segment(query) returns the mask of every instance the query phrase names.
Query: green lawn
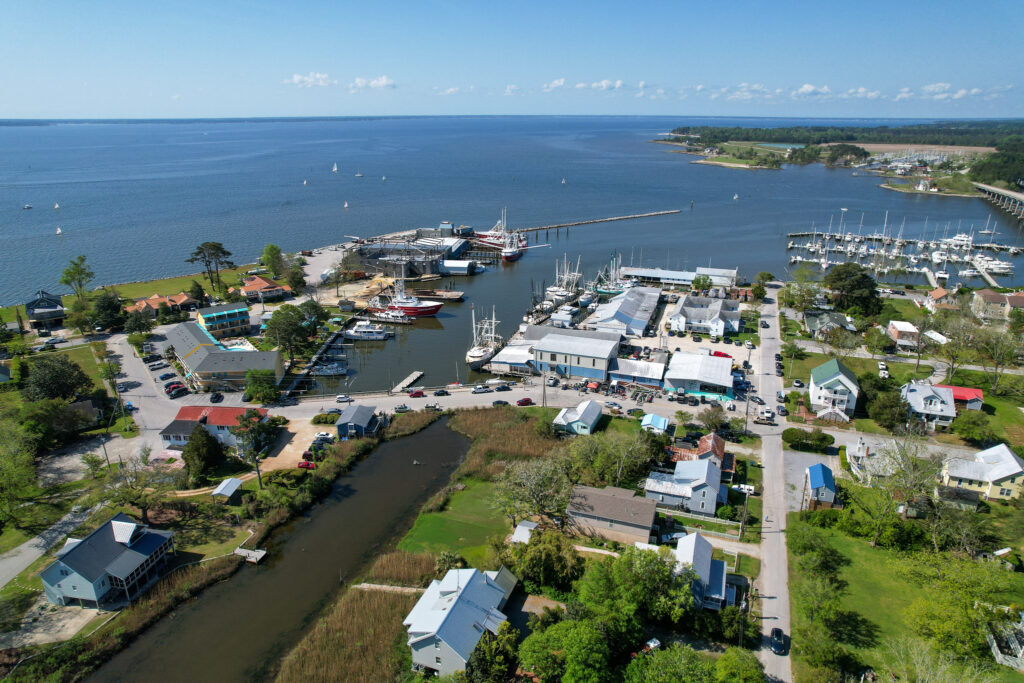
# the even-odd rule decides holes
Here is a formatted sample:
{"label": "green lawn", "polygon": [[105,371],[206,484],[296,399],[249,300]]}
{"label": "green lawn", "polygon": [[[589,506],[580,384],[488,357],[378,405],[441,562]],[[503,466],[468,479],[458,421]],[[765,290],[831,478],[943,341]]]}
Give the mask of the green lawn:
{"label": "green lawn", "polygon": [[1011,502],[993,500],[987,501],[984,505],[982,514],[987,514],[990,527],[999,539],[999,545],[1012,548],[1024,557],[1024,500],[1019,499]]}
{"label": "green lawn", "polygon": [[472,566],[480,566],[486,556],[487,540],[495,535],[510,532],[508,520],[490,506],[494,483],[474,480],[466,480],[466,489],[454,492],[445,511],[421,514],[416,520],[412,528],[399,543],[399,549],[412,552],[449,550],[460,553]]}
{"label": "green lawn", "polygon": [[891,320],[912,321],[921,315],[921,309],[909,299],[885,298],[883,308],[878,317],[878,323],[886,327]]}
{"label": "green lawn", "polygon": [[985,392],[982,410],[990,417],[992,427],[999,436],[1014,444],[1024,443],[1024,413],[1020,408],[1024,403],[1012,397],[996,396],[990,391],[990,383],[988,374],[978,371],[958,370],[949,383],[958,386],[980,388]]}
{"label": "green lawn", "polygon": [[[809,382],[811,371],[816,367],[828,361],[829,357],[819,353],[806,353],[804,359],[792,361],[788,358],[784,358],[785,377],[787,382],[793,379],[801,379],[806,386]],[[915,374],[913,363],[898,363],[894,362],[887,365],[891,378],[900,386],[913,378],[920,379],[929,377],[931,373],[931,366],[924,366]],[[868,373],[878,374],[878,359],[849,357],[840,361],[856,375]],[[806,387],[800,391],[806,391]]]}
{"label": "green lawn", "polygon": [[719,549],[713,549],[713,559],[721,560],[725,562],[729,573],[737,574],[748,577],[752,581],[756,579],[759,574],[761,562],[757,558],[740,553],[735,556],[726,553]]}
{"label": "green lawn", "polygon": [[801,324],[798,321],[783,315],[780,313],[779,317],[781,334],[783,341],[789,341],[801,336],[802,328]]}
{"label": "green lawn", "polygon": [[53,352],[60,355],[65,355],[71,360],[81,367],[84,372],[90,377],[96,387],[103,387],[104,383],[99,374],[99,365],[90,347],[88,346],[80,346],[74,348]]}

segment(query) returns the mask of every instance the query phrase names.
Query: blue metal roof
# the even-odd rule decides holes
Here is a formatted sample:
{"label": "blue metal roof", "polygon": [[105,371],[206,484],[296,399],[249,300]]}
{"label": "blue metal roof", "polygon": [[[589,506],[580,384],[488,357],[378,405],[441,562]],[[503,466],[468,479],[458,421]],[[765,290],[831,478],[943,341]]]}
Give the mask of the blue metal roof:
{"label": "blue metal roof", "polygon": [[832,472],[828,467],[819,463],[808,467],[808,474],[811,489],[827,488],[830,491],[835,492],[835,486]]}

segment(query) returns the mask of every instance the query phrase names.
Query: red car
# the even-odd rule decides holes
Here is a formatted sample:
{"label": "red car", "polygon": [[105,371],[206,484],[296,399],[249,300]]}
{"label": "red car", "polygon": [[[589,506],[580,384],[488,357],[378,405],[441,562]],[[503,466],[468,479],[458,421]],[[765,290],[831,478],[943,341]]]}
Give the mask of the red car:
{"label": "red car", "polygon": [[426,396],[425,391],[417,389],[409,392],[408,396],[411,398],[418,398]]}
{"label": "red car", "polygon": [[298,468],[309,469],[311,470],[316,468],[316,464],[313,462],[304,460],[298,463]]}
{"label": "red car", "polygon": [[516,403],[517,406],[530,406],[534,404],[532,398],[526,397],[519,399]]}
{"label": "red car", "polygon": [[733,357],[729,354],[717,350],[712,352],[712,356],[728,358],[732,358]]}

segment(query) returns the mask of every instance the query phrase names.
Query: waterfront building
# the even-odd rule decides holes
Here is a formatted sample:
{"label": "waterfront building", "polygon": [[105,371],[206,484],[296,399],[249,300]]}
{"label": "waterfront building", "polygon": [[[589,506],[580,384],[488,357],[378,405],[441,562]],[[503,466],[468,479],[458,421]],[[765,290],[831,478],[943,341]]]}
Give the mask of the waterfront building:
{"label": "waterfront building", "polygon": [[241,289],[233,287],[228,290],[230,294],[239,291],[249,302],[280,300],[291,294],[291,287],[287,285],[282,285],[269,278],[259,275],[253,275],[243,278]]}
{"label": "waterfront building", "polygon": [[[174,418],[160,433],[164,448],[183,449],[196,426],[202,426],[215,438],[225,446],[236,447],[237,441],[231,430],[239,425],[238,419],[249,409],[245,407],[215,406],[182,406]],[[268,410],[259,407],[260,421],[265,421],[268,417]]]}
{"label": "waterfront building", "polygon": [[57,559],[40,573],[45,596],[53,604],[61,606],[73,605],[98,609],[104,605],[135,601],[159,578],[160,570],[165,566],[168,554],[174,552],[173,532],[159,531],[137,523],[127,515],[119,513],[83,539],[68,538],[62,549],[57,552]]}
{"label": "waterfront building", "polygon": [[719,400],[732,400],[733,393],[732,359],[704,354],[676,352],[672,355],[664,379],[664,385],[667,390],[682,393],[702,395]]}
{"label": "waterfront building", "polygon": [[655,268],[631,267],[622,267],[620,271],[622,278],[631,279],[644,283],[648,283],[663,286],[681,286],[690,287],[697,276],[702,275],[709,277],[713,286],[732,288],[737,285],[739,278],[737,269],[724,269],[699,267],[692,271],[683,271]]}
{"label": "waterfront building", "polygon": [[656,511],[656,501],[636,496],[633,491],[610,486],[602,489],[586,486],[577,486],[572,490],[567,508],[568,528],[581,535],[606,539],[629,544],[637,542],[649,542]]}
{"label": "waterfront building", "polygon": [[633,287],[615,296],[607,302],[599,305],[594,313],[585,320],[583,325],[594,330],[637,336],[642,336],[650,323],[653,315],[657,309],[661,293],[661,289],[645,287]]}
{"label": "waterfront building", "polygon": [[978,452],[971,458],[951,457],[944,462],[942,472],[942,483],[946,486],[971,490],[977,492],[986,499],[1006,499],[1019,498],[1024,488],[1024,461],[1004,444],[1000,444],[991,448]]}
{"label": "waterfront building", "polygon": [[407,644],[411,651],[412,669],[446,677],[465,669],[471,654],[485,631],[495,634],[507,617],[501,612],[519,580],[506,567],[502,566],[499,570],[482,572],[476,569],[450,569],[442,579],[432,581],[402,623],[408,630]]}
{"label": "waterfront building", "polygon": [[661,362],[616,358],[609,373],[609,379],[629,383],[633,383],[658,388],[662,387],[666,364]]}
{"label": "waterfront building", "polygon": [[134,304],[129,305],[124,308],[126,313],[141,313],[150,318],[155,318],[159,313],[161,306],[165,306],[168,311],[181,311],[198,303],[188,293],[180,292],[175,295],[165,296],[154,294],[147,298],[136,299]]}
{"label": "waterfront building", "polygon": [[172,350],[175,358],[181,366],[185,383],[196,390],[244,390],[246,372],[255,369],[272,371],[278,383],[284,375],[283,361],[278,351],[265,352],[256,350],[247,343],[234,347],[228,347],[213,337],[197,323],[188,322],[175,325],[167,332],[165,348]]}
{"label": "waterfront building", "polygon": [[[672,550],[676,560],[675,574],[680,574],[687,569],[692,569],[697,576],[691,585],[697,605],[703,608],[717,611],[728,605],[735,604],[735,589],[726,585],[726,565],[724,561],[713,559],[713,547],[705,537],[698,533],[690,533],[678,540],[676,548]],[[639,542],[634,545],[641,549],[660,552],[659,546]]]}
{"label": "waterfront building", "polygon": [[238,336],[247,336],[251,328],[248,305],[244,303],[230,303],[199,309],[197,313],[197,323],[202,328],[212,337],[216,339]]}
{"label": "waterfront building", "polygon": [[547,335],[533,344],[533,367],[540,372],[553,372],[564,377],[576,377],[604,381],[616,357],[620,344],[616,341],[566,335],[560,330],[555,333]]}
{"label": "waterfront building", "polygon": [[811,402],[811,409],[815,411],[819,419],[848,422],[853,415],[859,394],[859,384],[854,374],[839,359],[832,359],[812,369],[808,391]]}
{"label": "waterfront building", "polygon": [[661,506],[684,510],[697,514],[714,516],[719,502],[727,502],[727,490],[721,486],[721,472],[713,459],[684,460],[676,462],[673,473],[659,472],[651,472],[644,484],[645,497],[654,501]]}
{"label": "waterfront building", "polygon": [[35,296],[24,304],[29,326],[37,331],[50,330],[62,327],[66,316],[66,310],[62,303],[61,296],[51,294],[41,289],[36,292]]}
{"label": "waterfront building", "polygon": [[373,406],[349,404],[339,416],[335,424],[339,438],[358,438],[376,435],[383,426]]}
{"label": "waterfront building", "polygon": [[680,298],[668,320],[672,330],[676,332],[698,332],[722,337],[728,334],[739,333],[742,326],[738,301],[720,298],[693,296],[687,294]]}

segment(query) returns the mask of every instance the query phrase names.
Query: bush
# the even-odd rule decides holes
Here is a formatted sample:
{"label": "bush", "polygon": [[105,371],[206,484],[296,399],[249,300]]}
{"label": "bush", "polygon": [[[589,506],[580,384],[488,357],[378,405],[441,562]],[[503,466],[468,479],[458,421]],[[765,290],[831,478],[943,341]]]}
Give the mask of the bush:
{"label": "bush", "polygon": [[793,427],[784,430],[782,434],[782,439],[787,446],[793,449],[808,452],[825,453],[835,440],[832,436],[824,432],[819,427],[811,431]]}
{"label": "bush", "polygon": [[324,413],[322,413],[314,416],[311,420],[311,424],[323,425],[330,424],[332,425],[336,423],[338,419],[336,415]]}
{"label": "bush", "polygon": [[736,515],[736,510],[733,506],[729,505],[721,505],[716,512],[716,516],[721,519],[729,520],[733,520]]}

